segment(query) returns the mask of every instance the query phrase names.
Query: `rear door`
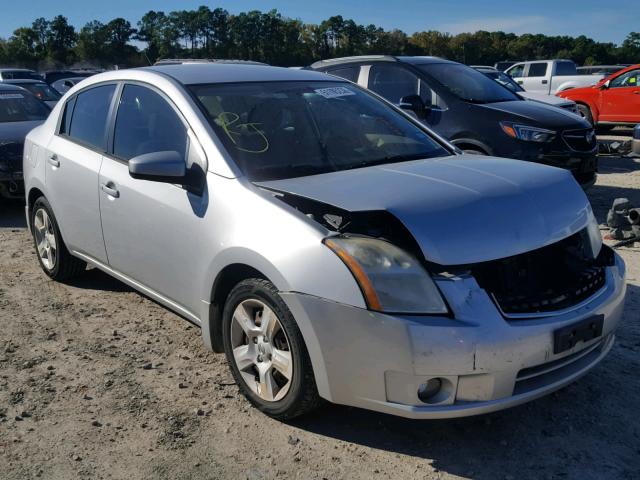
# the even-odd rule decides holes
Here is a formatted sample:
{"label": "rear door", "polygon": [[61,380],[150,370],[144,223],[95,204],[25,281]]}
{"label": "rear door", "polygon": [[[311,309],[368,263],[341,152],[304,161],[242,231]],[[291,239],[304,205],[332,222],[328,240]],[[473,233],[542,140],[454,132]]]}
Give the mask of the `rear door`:
{"label": "rear door", "polygon": [[640,69],[634,69],[620,75],[612,79],[609,83],[609,88],[602,90],[600,98],[601,103],[600,108],[599,121],[627,123],[640,123]]}
{"label": "rear door", "polygon": [[117,84],[104,84],[84,90],[70,98],[63,107],[63,114],[56,133],[47,146],[46,157],[47,163],[45,177],[48,199],[53,209],[67,247],[71,250],[79,252],[105,263],[107,261],[100,220],[98,188],[98,178],[104,152],[106,148],[106,125]]}
{"label": "rear door", "polygon": [[135,179],[129,175],[128,162],[131,158],[144,154],[163,151],[175,151],[181,155],[190,173],[196,174],[205,182],[206,163],[203,152],[180,113],[162,93],[148,85],[128,83],[123,88],[118,104],[113,131],[113,141],[110,155],[105,158],[100,173],[100,209],[105,242],[110,267],[152,290],[188,316],[197,318],[200,288],[194,288],[193,280],[203,268],[204,260],[197,252],[202,251],[200,243],[204,238],[198,232],[202,225],[208,199],[206,192],[195,193],[175,184]]}
{"label": "rear door", "polygon": [[527,67],[524,77],[521,84],[526,91],[548,93],[550,88],[549,83],[549,77],[551,72],[549,70],[550,65],[546,62],[531,62]]}

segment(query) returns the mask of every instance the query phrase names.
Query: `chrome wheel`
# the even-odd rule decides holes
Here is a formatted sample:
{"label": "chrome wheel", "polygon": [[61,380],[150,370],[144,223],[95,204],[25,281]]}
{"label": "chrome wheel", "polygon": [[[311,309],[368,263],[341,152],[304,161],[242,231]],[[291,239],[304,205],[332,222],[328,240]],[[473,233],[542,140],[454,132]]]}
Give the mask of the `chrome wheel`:
{"label": "chrome wheel", "polygon": [[290,387],[293,376],[293,364],[289,340],[276,314],[264,303],[256,299],[250,299],[241,302],[234,311],[231,322],[230,337],[234,361],[243,379],[248,387],[264,401],[278,401],[285,397]]}
{"label": "chrome wheel", "polygon": [[33,228],[37,250],[41,261],[47,270],[53,270],[56,264],[57,258],[57,245],[52,222],[46,210],[40,207],[35,214]]}

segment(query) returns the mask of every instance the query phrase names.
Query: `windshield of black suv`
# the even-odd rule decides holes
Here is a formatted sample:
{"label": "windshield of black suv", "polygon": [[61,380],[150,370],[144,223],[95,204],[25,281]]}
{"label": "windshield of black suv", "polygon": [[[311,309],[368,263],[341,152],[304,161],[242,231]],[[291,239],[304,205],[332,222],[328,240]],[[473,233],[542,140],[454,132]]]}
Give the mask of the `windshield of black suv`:
{"label": "windshield of black suv", "polygon": [[494,80],[500,84],[507,88],[513,92],[522,92],[525,90],[511,77],[504,72],[492,71],[490,72],[482,72],[488,77]]}
{"label": "windshield of black suv", "polygon": [[28,92],[13,91],[0,91],[0,123],[7,122],[33,121],[46,119],[50,111],[44,104],[35,98]]}
{"label": "windshield of black suv", "polygon": [[417,65],[418,68],[443,86],[453,94],[462,100],[474,103],[493,103],[506,101],[521,100],[521,98],[492,79],[472,68],[464,65],[451,63],[438,63],[434,64],[429,64]]}
{"label": "windshield of black suv", "polygon": [[200,103],[217,135],[242,171],[253,181],[262,181],[297,177],[396,162],[450,155],[449,151],[423,130],[386,104],[355,86],[344,82],[296,82],[253,83],[198,85],[189,87]]}

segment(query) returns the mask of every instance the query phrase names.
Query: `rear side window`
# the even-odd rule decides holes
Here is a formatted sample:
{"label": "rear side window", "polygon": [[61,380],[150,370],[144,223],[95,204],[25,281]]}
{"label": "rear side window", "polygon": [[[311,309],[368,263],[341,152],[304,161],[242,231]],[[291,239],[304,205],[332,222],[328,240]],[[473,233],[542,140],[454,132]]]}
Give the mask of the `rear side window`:
{"label": "rear side window", "polygon": [[332,75],[337,76],[352,82],[357,83],[358,78],[360,69],[359,67],[354,66],[352,67],[346,67],[327,70],[327,74],[328,73]]}
{"label": "rear side window", "polygon": [[541,62],[537,63],[531,63],[529,66],[527,77],[543,77],[546,75],[547,67],[547,63]]}
{"label": "rear side window", "polygon": [[[575,66],[572,62],[557,62],[556,67],[556,71],[555,76],[562,76],[575,75],[577,74],[577,70]],[[586,70],[588,70],[588,74],[593,74],[595,69],[591,68]]]}
{"label": "rear side window", "polygon": [[115,126],[113,152],[117,157],[127,160],[143,154],[164,151],[176,151],[185,159],[187,147],[187,129],[175,111],[161,95],[146,87],[135,85],[126,85],[120,99]]}
{"label": "rear side window", "polygon": [[[108,114],[112,99],[116,86],[114,85],[104,85],[87,90],[77,95],[75,99],[75,104],[70,122],[67,120],[68,112],[65,112],[65,116],[63,124],[68,136],[85,144],[97,148],[101,150],[105,150],[106,143],[105,136]],[[67,102],[66,110],[71,106],[71,102]]]}
{"label": "rear side window", "polygon": [[373,65],[370,70],[369,77],[369,84],[368,88],[393,103],[398,104],[401,98],[405,96],[419,94],[418,87],[418,77],[409,71],[401,67],[390,65]]}

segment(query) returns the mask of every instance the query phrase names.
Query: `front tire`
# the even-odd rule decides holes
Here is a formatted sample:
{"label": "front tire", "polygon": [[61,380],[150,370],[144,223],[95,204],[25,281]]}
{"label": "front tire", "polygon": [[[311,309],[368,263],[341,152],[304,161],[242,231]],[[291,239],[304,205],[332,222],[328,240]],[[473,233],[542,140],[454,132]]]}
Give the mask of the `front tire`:
{"label": "front tire", "polygon": [[301,333],[290,311],[273,284],[265,280],[253,278],[245,280],[236,285],[229,294],[223,312],[223,340],[225,353],[234,378],[244,396],[258,409],[269,416],[283,420],[300,416],[317,408],[321,402],[316,386],[310,359]]}
{"label": "front tire", "polygon": [[48,276],[57,281],[63,281],[72,278],[85,270],[86,263],[70,254],[63,240],[56,220],[50,205],[45,197],[41,196],[34,203],[31,213],[31,230],[37,255],[41,268]]}

